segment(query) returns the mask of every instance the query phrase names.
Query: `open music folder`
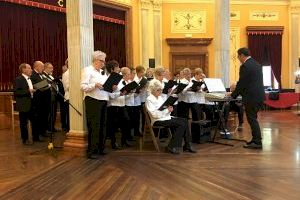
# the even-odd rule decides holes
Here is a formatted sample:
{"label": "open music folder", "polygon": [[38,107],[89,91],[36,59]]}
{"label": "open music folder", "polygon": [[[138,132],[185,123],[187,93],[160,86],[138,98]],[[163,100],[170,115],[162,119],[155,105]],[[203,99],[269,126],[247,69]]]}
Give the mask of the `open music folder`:
{"label": "open music folder", "polygon": [[169,96],[166,101],[162,104],[158,110],[162,111],[163,110],[169,107],[169,106],[173,106],[174,104],[178,99],[178,97],[170,96]]}
{"label": "open music folder", "polygon": [[44,91],[45,90],[49,89],[48,83],[47,79],[43,79],[43,80],[37,83],[33,84],[33,88],[36,90]]}
{"label": "open music folder", "polygon": [[136,89],[136,93],[139,93],[140,91],[141,90],[145,87],[148,81],[147,79],[143,77],[139,83],[139,85]]}
{"label": "open music folder", "polygon": [[167,94],[168,94],[169,89],[173,88],[176,84],[177,86],[177,82],[173,80],[168,80],[170,81],[166,82],[164,87],[162,93]]}
{"label": "open music folder", "polygon": [[178,94],[182,92],[188,84],[178,83],[177,87],[174,89],[174,94]]}
{"label": "open music folder", "polygon": [[128,93],[132,92],[131,91],[136,89],[139,85],[139,84],[134,81],[132,81],[132,82],[124,86],[120,91],[122,92],[126,91]]}
{"label": "open music folder", "polygon": [[112,93],[113,91],[113,85],[118,85],[121,80],[123,77],[123,76],[117,73],[113,72],[112,72],[106,81],[103,85],[103,89],[108,92]]}
{"label": "open music folder", "polygon": [[193,84],[191,87],[191,91],[195,92],[199,91],[201,86],[203,86],[201,85],[205,83],[201,81],[192,80]]}

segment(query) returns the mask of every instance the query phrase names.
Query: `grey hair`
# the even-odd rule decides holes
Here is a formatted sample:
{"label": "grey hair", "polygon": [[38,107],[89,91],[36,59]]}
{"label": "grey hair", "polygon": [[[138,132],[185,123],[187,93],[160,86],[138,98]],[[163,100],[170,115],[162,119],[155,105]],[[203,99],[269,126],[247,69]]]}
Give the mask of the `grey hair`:
{"label": "grey hair", "polygon": [[92,61],[94,62],[96,60],[100,60],[105,61],[106,55],[107,54],[99,50],[95,51],[94,51],[92,55]]}
{"label": "grey hair", "polygon": [[160,89],[163,89],[163,85],[162,84],[159,80],[154,79],[149,82],[148,90],[151,94],[152,93]]}

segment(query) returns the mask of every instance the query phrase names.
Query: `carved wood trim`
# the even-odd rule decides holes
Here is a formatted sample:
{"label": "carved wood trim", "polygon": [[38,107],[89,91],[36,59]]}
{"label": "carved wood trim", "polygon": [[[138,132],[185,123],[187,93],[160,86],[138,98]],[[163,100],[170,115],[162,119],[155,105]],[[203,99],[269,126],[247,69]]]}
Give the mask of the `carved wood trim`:
{"label": "carved wood trim", "polygon": [[283,33],[284,27],[282,26],[247,26],[246,29],[248,35],[274,35],[278,34],[282,35]]}
{"label": "carved wood trim", "polygon": [[211,43],[212,39],[213,38],[166,38],[166,40],[167,44],[171,46],[172,45],[190,45],[194,46],[199,45],[203,45],[207,46]]}
{"label": "carved wood trim", "polygon": [[210,42],[214,39],[212,38],[166,38],[166,43],[170,46],[169,59],[169,65],[170,71],[175,72],[175,66],[173,66],[173,58],[174,56],[183,55],[189,56],[194,55],[199,55],[199,57],[203,56],[204,54],[205,58],[205,63],[203,69],[206,74],[208,74],[208,63],[209,56],[207,46],[212,43]]}

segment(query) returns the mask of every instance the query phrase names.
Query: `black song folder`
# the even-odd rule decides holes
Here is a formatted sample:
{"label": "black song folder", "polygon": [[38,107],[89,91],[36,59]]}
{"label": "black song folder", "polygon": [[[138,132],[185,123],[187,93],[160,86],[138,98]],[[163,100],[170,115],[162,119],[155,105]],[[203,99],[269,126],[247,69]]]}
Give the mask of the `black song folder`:
{"label": "black song folder", "polygon": [[175,87],[173,86],[177,85],[177,82],[173,80],[169,80],[166,84],[165,82],[165,85],[163,89],[162,93],[167,94],[168,94],[169,89]]}
{"label": "black song folder", "polygon": [[174,94],[178,94],[182,92],[185,88],[187,85],[188,84],[178,83],[177,87],[174,89]]}
{"label": "black song folder", "polygon": [[139,83],[139,85],[136,89],[136,93],[139,93],[141,89],[143,89],[146,85],[148,81],[147,79],[143,77]]}
{"label": "black song folder", "polygon": [[163,110],[169,107],[169,106],[173,106],[174,104],[178,99],[178,97],[171,96],[170,95],[167,99],[158,110],[162,111]]}
{"label": "black song folder", "polygon": [[201,85],[205,82],[192,80],[193,84],[191,87],[191,91],[196,92],[199,90],[200,90]]}
{"label": "black song folder", "polygon": [[106,81],[103,85],[103,89],[108,92],[112,93],[113,91],[113,85],[118,85],[122,78],[123,78],[122,75],[118,74],[119,73],[112,72]]}
{"label": "black song folder", "polygon": [[139,85],[139,84],[134,81],[132,81],[132,82],[124,86],[120,91],[122,92],[127,91],[125,92],[129,93],[133,90],[137,88]]}

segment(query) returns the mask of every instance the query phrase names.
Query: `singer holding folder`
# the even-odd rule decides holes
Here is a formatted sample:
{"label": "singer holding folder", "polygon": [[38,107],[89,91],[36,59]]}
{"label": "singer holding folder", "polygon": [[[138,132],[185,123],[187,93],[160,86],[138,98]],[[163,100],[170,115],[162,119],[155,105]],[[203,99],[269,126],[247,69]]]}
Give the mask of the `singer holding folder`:
{"label": "singer holding folder", "polygon": [[147,111],[150,116],[152,125],[166,127],[170,127],[172,131],[172,138],[167,148],[168,152],[175,154],[179,154],[182,147],[182,142],[183,136],[185,139],[185,145],[183,146],[183,150],[189,152],[194,153],[196,152],[191,145],[190,130],[189,132],[188,122],[186,119],[174,117],[170,117],[174,107],[170,106],[162,110],[158,109],[163,105],[164,101],[161,95],[163,87],[159,80],[152,80],[149,84],[148,88],[151,94],[147,98],[145,103]]}
{"label": "singer holding folder", "polygon": [[88,142],[87,157],[91,159],[96,159],[98,156],[98,154],[103,155],[104,153],[105,132],[104,128],[105,122],[105,116],[107,108],[107,102],[109,99],[109,95],[107,91],[103,90],[103,85],[107,79],[107,75],[103,72],[102,68],[104,67],[106,55],[103,51],[95,51],[92,56],[92,65],[84,68],[82,73],[81,80],[81,90],[84,91],[84,99],[86,111],[86,115],[88,132]]}

